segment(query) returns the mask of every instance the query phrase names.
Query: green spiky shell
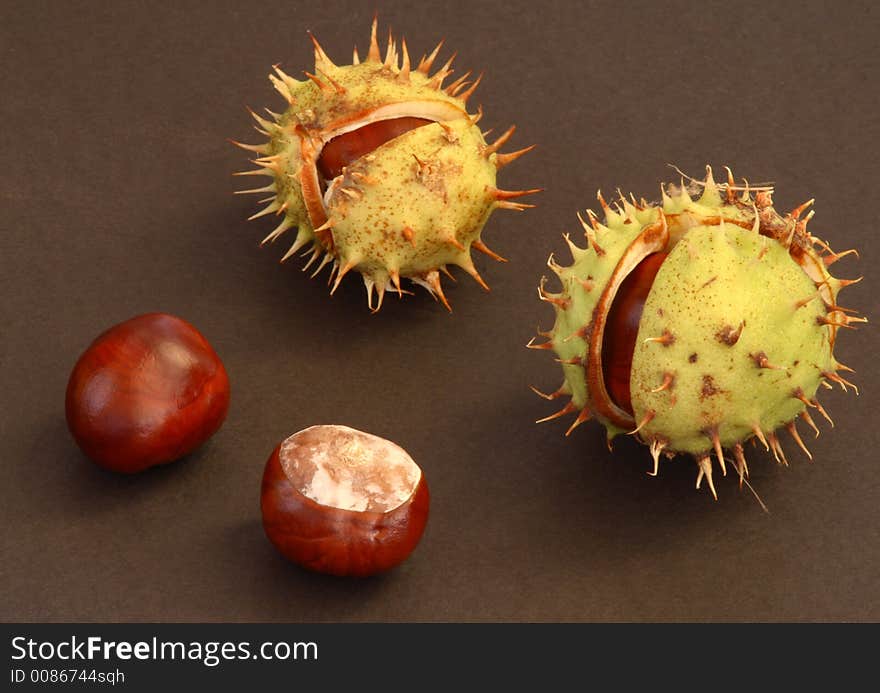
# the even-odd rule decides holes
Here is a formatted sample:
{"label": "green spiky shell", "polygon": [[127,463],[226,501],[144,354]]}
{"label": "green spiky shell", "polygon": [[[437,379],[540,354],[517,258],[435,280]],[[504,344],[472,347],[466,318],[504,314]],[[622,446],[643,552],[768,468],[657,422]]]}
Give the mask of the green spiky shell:
{"label": "green spiky shell", "polygon": [[[352,65],[334,65],[315,39],[315,74],[300,82],[276,67],[270,79],[289,107],[268,119],[253,115],[269,141],[261,145],[239,145],[260,155],[254,162],[259,168],[241,175],[265,175],[274,179],[270,185],[242,192],[267,193],[268,205],[250,219],[274,213],[283,219],[263,242],[271,242],[294,227],[298,235],[282,261],[304,248],[311,257],[306,267],[320,258],[315,274],[330,263],[334,291],[345,274],[354,269],[363,275],[371,309],[374,289],[378,295],[377,310],[387,287],[399,291],[402,276],[424,287],[448,307],[438,276],[450,265],[460,266],[485,287],[471,259],[471,247],[501,260],[481,242],[481,232],[492,211],[498,207],[521,210],[529,206],[508,200],[534,191],[501,191],[496,188],[496,171],[528,150],[502,155],[497,151],[513,133],[513,127],[492,144],[487,144],[477,124],[482,112],[468,115],[466,102],[480,81],[467,82],[468,73],[445,88],[442,83],[451,72],[451,60],[432,75],[430,70],[439,48],[412,69],[405,42],[399,47],[390,36],[384,61],[380,57],[374,21],[369,53],[363,63],[356,55]],[[332,139],[369,123],[401,117],[419,117],[434,122],[403,134],[348,165],[324,190],[315,167],[323,146]]]}
{"label": "green spiky shell", "polygon": [[[813,399],[824,372],[835,371],[829,330],[816,321],[826,313],[820,301],[811,300],[817,289],[779,242],[727,223],[723,229],[703,225],[692,228],[662,264],[646,303],[636,342],[631,381],[635,419],[640,422],[654,412],[640,433],[649,440],[663,435],[672,449],[699,455],[712,445],[712,435],[717,434],[723,447],[729,447],[751,436],[755,427],[770,433],[793,419],[805,406],[793,393],[800,392]],[[676,337],[672,342],[648,341],[666,333]],[[656,392],[668,374],[674,380],[670,386]]]}
{"label": "green spiky shell", "polygon": [[[554,305],[557,318],[544,343],[530,346],[555,350],[564,370],[564,384],[547,398],[570,396],[570,402],[557,414],[578,413],[572,428],[593,415],[607,427],[609,439],[622,432],[633,433],[650,447],[656,463],[660,454],[690,453],[698,459],[701,476],[712,473],[708,455],[714,453],[725,471],[724,447],[731,451],[741,475],[747,473],[741,443],[755,435],[767,444],[780,462],[785,459],[775,431],[785,426],[806,451],[793,423],[798,416],[816,428],[807,407],[824,412],[816,399],[817,388],[828,379],[849,386],[836,371],[845,369],[832,355],[838,328],[865,320],[848,314],[837,305],[838,291],[849,282],[834,278],[825,267],[840,257],[806,231],[806,219],[800,220],[803,207],[783,218],[772,207],[769,188],[759,189],[754,199],[747,189],[737,198],[732,178],[726,186],[716,186],[710,172],[702,186],[664,188],[658,205],[636,204],[621,197],[621,206],[611,210],[600,197],[606,216],[604,225],[589,211],[589,223],[583,222],[589,246],[581,249],[567,238],[574,262],[565,268],[549,260],[563,287],[559,293],[548,293],[541,282],[540,297]],[[613,299],[613,278],[627,274],[646,255],[659,249],[670,252],[654,279],[641,316],[631,370],[632,415],[616,408],[605,390],[596,351],[602,336],[596,334]]]}
{"label": "green spiky shell", "polygon": [[[422,278],[439,267],[454,264],[473,272],[469,250],[492,211],[493,201],[486,193],[494,188],[496,170],[493,163],[478,154],[485,144],[479,131],[466,120],[447,122],[445,129],[436,123],[418,128],[400,136],[393,146],[384,146],[348,167],[342,186],[331,191],[327,205],[330,217],[339,221],[334,225],[334,242],[339,250],[339,262],[343,265],[355,262],[359,270],[378,284],[384,285],[392,274]],[[358,190],[355,198],[343,190]],[[456,140],[455,146],[450,146],[450,137]]]}

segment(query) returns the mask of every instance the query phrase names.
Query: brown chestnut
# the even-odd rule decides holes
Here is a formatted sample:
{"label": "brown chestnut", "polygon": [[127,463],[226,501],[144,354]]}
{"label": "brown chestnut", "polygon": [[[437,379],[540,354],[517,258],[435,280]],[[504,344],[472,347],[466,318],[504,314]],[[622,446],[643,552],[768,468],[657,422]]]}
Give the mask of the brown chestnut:
{"label": "brown chestnut", "polygon": [[633,357],[641,318],[646,300],[660,267],[669,254],[665,252],[656,252],[645,257],[623,281],[610,308],[603,337],[602,356],[602,370],[609,395],[615,404],[632,415],[633,407],[631,400],[630,382]]}
{"label": "brown chestnut", "polygon": [[337,136],[328,141],[322,150],[317,163],[318,168],[324,180],[329,181],[343,174],[343,169],[354,161],[368,154],[387,142],[411,130],[424,125],[431,124],[431,120],[414,117],[398,117],[374,122]]}
{"label": "brown chestnut", "polygon": [[132,473],[176,460],[197,448],[219,429],[228,411],[230,389],[227,373],[215,351],[195,327],[178,317],[160,313],[152,313],[133,318],[112,327],[96,338],[81,356],[72,370],[66,393],[66,415],[68,426],[76,442],[86,455],[101,466],[114,471]]}
{"label": "brown chestnut", "polygon": [[282,442],[268,459],[263,477],[261,500],[263,523],[267,537],[285,557],[313,571],[343,576],[367,576],[388,570],[402,562],[415,548],[424,530],[429,510],[429,492],[421,470],[405,450],[388,440],[341,425],[318,425],[299,431]]}

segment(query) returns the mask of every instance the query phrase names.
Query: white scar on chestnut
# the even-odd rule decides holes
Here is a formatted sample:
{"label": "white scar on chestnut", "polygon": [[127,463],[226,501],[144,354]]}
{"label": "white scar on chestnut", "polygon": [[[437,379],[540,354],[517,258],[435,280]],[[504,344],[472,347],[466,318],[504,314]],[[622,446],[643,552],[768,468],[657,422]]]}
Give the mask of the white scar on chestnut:
{"label": "white scar on chestnut", "polygon": [[268,118],[252,113],[260,133],[269,139],[264,144],[235,144],[257,155],[252,161],[256,168],[235,175],[272,178],[268,185],[237,192],[263,195],[266,206],[249,219],[275,214],[281,220],[262,242],[270,244],[294,227],[297,234],[282,263],[302,249],[308,258],[304,271],[317,262],[312,277],[330,265],[329,283],[333,295],[345,275],[354,270],[362,274],[370,310],[378,311],[388,289],[403,297],[402,277],[422,287],[451,310],[440,281],[443,274],[451,277],[450,266],[459,266],[488,291],[470,256],[473,248],[500,262],[506,261],[482,242],[481,231],[494,209],[522,210],[534,206],[514,200],[540,189],[504,190],[496,187],[496,172],[533,148],[504,153],[498,150],[513,136],[513,125],[490,144],[478,126],[483,108],[469,114],[466,105],[483,77],[470,80],[470,71],[444,87],[444,82],[453,72],[451,58],[432,75],[431,71],[443,42],[413,67],[405,40],[398,43],[389,32],[387,48],[382,59],[374,19],[368,53],[362,62],[355,48],[352,65],[334,64],[313,36],[315,68],[299,81],[277,67],[270,79],[287,104],[283,113],[268,112]]}
{"label": "white scar on chestnut", "polygon": [[329,436],[326,426],[308,428],[286,439],[281,446],[281,464],[288,477],[303,495],[322,505],[347,510],[378,512],[388,512],[398,507],[411,497],[421,479],[421,471],[406,451],[396,445],[376,436],[343,426],[334,425]]}
{"label": "white scar on chestnut", "polygon": [[599,192],[604,224],[590,209],[581,221],[588,246],[581,248],[564,235],[573,263],[563,267],[551,256],[547,263],[562,285],[558,292],[547,291],[543,277],[538,289],[539,299],[554,306],[555,325],[526,346],[554,351],[565,375],[561,386],[549,395],[533,388],[544,399],[570,398],[564,408],[538,421],[547,421],[569,414],[577,415],[565,435],[594,416],[606,427],[609,444],[616,435],[627,432],[649,447],[653,463],[651,475],[658,475],[660,459],[687,452],[697,461],[697,489],[705,480],[714,498],[713,457],[724,476],[731,463],[743,485],[749,475],[743,443],[760,443],[781,464],[789,464],[777,432],[783,427],[808,457],[812,458],[795,425],[798,418],[819,435],[811,410],[832,422],[816,395],[820,387],[857,388],[840,373],[852,372],[832,354],[839,332],[868,321],[837,301],[840,290],[860,280],[835,278],[827,268],[855,251],[833,252],[827,243],[806,230],[813,216],[812,199],[782,216],[772,207],[772,186],[737,184],[729,168],[726,183],[716,183],[708,166],[705,180],[661,186],[661,201],[652,204],[629,195],[609,205]]}

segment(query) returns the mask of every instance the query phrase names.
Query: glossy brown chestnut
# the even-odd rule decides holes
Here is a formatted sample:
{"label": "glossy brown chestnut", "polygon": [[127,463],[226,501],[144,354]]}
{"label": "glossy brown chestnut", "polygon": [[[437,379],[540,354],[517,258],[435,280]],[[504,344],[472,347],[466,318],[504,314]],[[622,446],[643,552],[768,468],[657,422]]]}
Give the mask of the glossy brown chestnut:
{"label": "glossy brown chestnut", "polygon": [[189,323],[171,314],[153,313],[136,317],[114,326],[96,338],[77,361],[69,379],[66,395],[66,416],[69,429],[82,451],[100,466],[114,471],[132,473],[175,460],[194,450],[220,428],[228,410],[230,391],[228,376],[220,359],[205,338]]}
{"label": "glossy brown chestnut", "polygon": [[633,409],[631,398],[630,382],[633,358],[639,326],[645,302],[658,272],[668,253],[656,252],[645,257],[622,282],[609,311],[602,346],[602,366],[606,389],[615,404],[632,415]]}
{"label": "glossy brown chestnut", "polygon": [[385,571],[401,563],[415,548],[424,530],[429,510],[429,492],[421,470],[404,450],[390,441],[345,426],[323,425],[308,428],[289,437],[277,447],[267,461],[262,483],[261,504],[264,529],[268,538],[285,557],[310,570],[335,575],[364,577]]}
{"label": "glossy brown chestnut", "polygon": [[331,180],[342,174],[342,169],[354,161],[371,152],[387,142],[413,129],[432,123],[433,121],[415,117],[400,117],[371,123],[331,139],[323,148],[317,163],[319,171],[325,180]]}

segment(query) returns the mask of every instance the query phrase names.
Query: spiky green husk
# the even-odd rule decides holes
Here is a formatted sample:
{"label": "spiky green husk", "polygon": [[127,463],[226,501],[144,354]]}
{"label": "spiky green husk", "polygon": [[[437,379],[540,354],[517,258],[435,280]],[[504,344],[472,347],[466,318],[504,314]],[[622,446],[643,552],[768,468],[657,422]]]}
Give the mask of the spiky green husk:
{"label": "spiky green husk", "polygon": [[[545,291],[543,280],[538,294],[556,308],[556,320],[544,343],[529,346],[555,350],[564,370],[564,384],[547,399],[570,395],[569,404],[548,419],[568,413],[578,413],[572,428],[594,415],[607,427],[609,439],[623,432],[632,433],[651,448],[656,474],[660,454],[690,453],[698,460],[698,482],[706,475],[713,493],[711,454],[726,473],[725,448],[730,451],[742,481],[747,472],[742,443],[755,435],[782,462],[786,461],[776,431],[785,426],[808,455],[794,423],[799,416],[815,429],[808,407],[826,413],[815,397],[818,387],[831,381],[850,386],[837,372],[845,369],[832,355],[838,330],[864,320],[837,306],[838,291],[850,281],[835,279],[826,268],[845,254],[833,254],[825,243],[807,233],[806,225],[812,215],[799,219],[807,204],[782,218],[772,207],[770,188],[758,188],[753,199],[749,186],[716,185],[710,173],[701,185],[662,188],[662,201],[654,206],[624,199],[612,210],[599,196],[606,215],[604,225],[591,213],[584,225],[589,247],[580,249],[567,238],[574,262],[565,268],[549,260],[563,287],[557,294]],[[650,252],[669,251],[654,280],[640,322],[631,372],[632,415],[617,408],[605,392],[597,350],[601,345],[601,332],[618,281]]]}
{"label": "spiky green husk", "polygon": [[[445,88],[442,84],[451,72],[451,60],[433,74],[429,74],[440,47],[412,68],[405,42],[400,46],[390,36],[384,61],[380,56],[374,20],[369,53],[361,63],[355,51],[354,64],[339,66],[332,62],[315,39],[315,73],[300,82],[276,67],[270,79],[289,106],[283,113],[264,118],[254,114],[260,132],[270,139],[263,145],[239,145],[260,155],[254,162],[259,168],[238,175],[265,175],[274,179],[270,185],[242,192],[269,193],[268,205],[250,219],[272,214],[283,218],[263,242],[272,242],[293,227],[298,234],[282,262],[303,248],[310,257],[306,269],[319,259],[314,275],[331,263],[331,294],[351,269],[362,273],[371,309],[375,290],[380,308],[386,288],[401,292],[401,276],[422,286],[449,307],[439,282],[448,265],[459,265],[486,288],[471,259],[472,247],[502,261],[481,240],[481,230],[495,208],[520,210],[532,206],[509,201],[536,190],[504,191],[496,188],[496,171],[531,148],[503,155],[497,151],[513,133],[513,127],[489,145],[477,125],[482,113],[468,114],[466,104],[480,80],[467,82],[468,73]],[[324,190],[315,167],[324,145],[335,137],[376,121],[411,116],[434,121],[393,139],[347,166]]]}

